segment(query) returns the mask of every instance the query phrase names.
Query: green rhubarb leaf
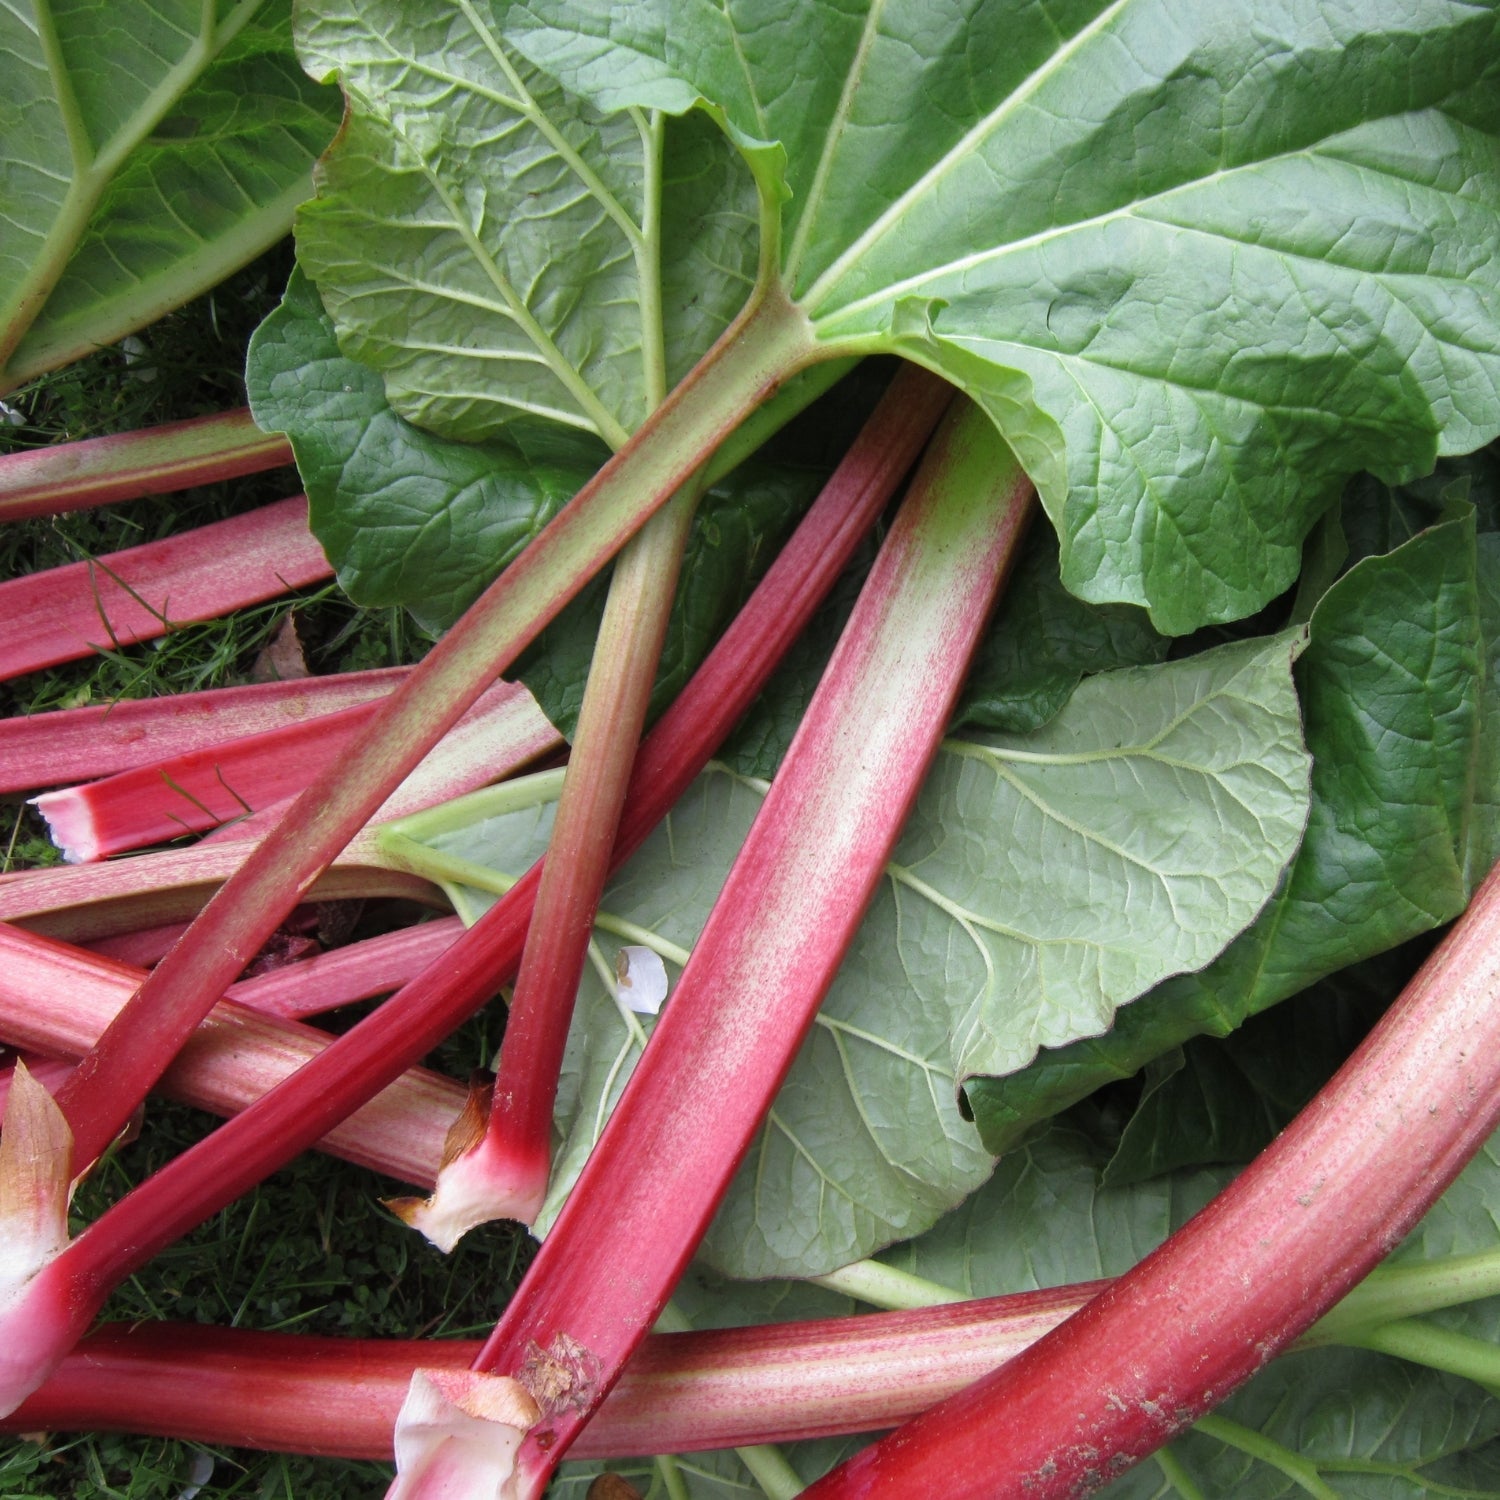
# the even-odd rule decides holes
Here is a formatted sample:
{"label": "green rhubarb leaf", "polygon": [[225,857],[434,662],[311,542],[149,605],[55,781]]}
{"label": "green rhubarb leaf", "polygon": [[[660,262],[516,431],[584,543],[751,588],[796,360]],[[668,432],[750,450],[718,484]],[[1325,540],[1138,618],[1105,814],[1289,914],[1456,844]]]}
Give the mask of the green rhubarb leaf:
{"label": "green rhubarb leaf", "polygon": [[298,11],[298,44],[306,67],[321,80],[339,79],[350,104],[345,128],[320,167],[317,198],[298,215],[298,256],[320,287],[345,351],[383,373],[391,405],[405,417],[446,436],[471,440],[562,428],[618,447],[725,326],[744,301],[754,276],[754,189],[743,166],[703,119],[673,126],[640,110],[605,116],[563,93],[501,36],[502,8],[480,0],[439,11],[387,1],[313,0]]}
{"label": "green rhubarb leaf", "polygon": [[1049,726],[1028,736],[989,736],[948,742],[950,778],[930,777],[895,859],[898,890],[913,892],[901,908],[907,976],[924,1003],[961,1005],[956,1051],[960,1075],[1003,1073],[1022,1066],[1061,1036],[1091,1036],[1108,1029],[1116,1008],[1170,973],[1196,970],[1220,952],[1225,932],[1238,932],[1259,912],[1300,840],[1306,813],[1307,768],[1290,668],[1301,639],[1236,644],[1163,666],[1121,670],[1087,679]]}
{"label": "green rhubarb leaf", "polygon": [[[822,1274],[931,1223],[987,1176],[990,1162],[957,1107],[957,1086],[976,1063],[999,1056],[1027,1060],[1050,1038],[1090,1034],[1161,975],[1208,961],[1257,913],[1296,847],[1306,813],[1306,767],[1291,676],[1294,637],[1231,646],[1184,662],[1106,674],[1087,681],[1041,734],[948,742],[938,757],[875,899],[775,1106],[704,1243],[709,1263],[739,1277]],[[542,1224],[554,1217],[623,1089],[653,1023],[617,1006],[610,978],[622,942],[656,948],[675,982],[762,798],[762,786],[719,770],[703,777],[604,894],[595,965],[586,973],[559,1089],[554,1177]],[[516,876],[531,845],[501,846],[509,813],[424,838],[434,850]],[[491,897],[450,886],[459,914],[472,921]],[[1150,889],[1124,918],[1124,889]]]}
{"label": "green rhubarb leaf", "polygon": [[1340,967],[1379,952],[1455,917],[1500,850],[1493,663],[1500,655],[1493,604],[1500,553],[1489,540],[1478,549],[1472,515],[1432,527],[1387,556],[1366,558],[1329,591],[1312,616],[1310,645],[1296,668],[1313,758],[1313,803],[1306,837],[1289,877],[1259,921],[1207,969],[1170,981],[1122,1013],[1111,1035],[1074,1043],[1018,1075],[973,1082],[968,1091],[975,1115],[991,1148],[1001,1152],[1036,1122],[1197,1034],[1227,1034],[1247,1018]]}
{"label": "green rhubarb leaf", "polygon": [[1151,1061],[1143,1072],[1141,1096],[1103,1173],[1106,1185],[1123,1186],[1191,1166],[1249,1162],[1300,1111],[1361,1040],[1423,956],[1403,949],[1332,974],[1305,994],[1303,1003],[1254,1016],[1227,1038],[1197,1037]]}
{"label": "green rhubarb leaf", "polygon": [[464,444],[439,438],[408,423],[388,406],[379,376],[340,352],[332,326],[311,283],[295,271],[282,304],[257,331],[250,345],[246,376],[253,414],[263,428],[288,434],[309,500],[311,527],[335,568],[344,591],[362,605],[406,605],[424,627],[435,630],[450,625],[497,573],[507,565],[589,477],[594,466],[575,457],[538,458],[509,443]]}
{"label": "green rhubarb leaf", "polygon": [[339,96],[308,81],[291,51],[290,6],[283,0],[120,0],[105,7],[71,0],[25,0],[0,9],[0,204],[0,391],[117,339],[207,289],[288,233],[296,205],[311,191],[311,164],[333,134],[339,116]]}
{"label": "green rhubarb leaf", "polygon": [[572,0],[518,0],[507,20],[514,46],[603,111],[710,109],[740,147],[762,185],[767,254],[824,352],[900,351],[940,370],[985,406],[1032,476],[1062,539],[1063,579],[1085,599],[1145,604],[1169,634],[1251,613],[1296,576],[1302,538],[1348,474],[1369,467],[1391,479],[1424,471],[1437,453],[1473,449],[1500,427],[1500,173],[1496,173],[1495,114],[1479,85],[1497,57],[1495,8],[1390,0],[1360,7],[1242,0],[1184,10],[1163,0],[1076,0],[1058,10],[998,0],[937,12],[921,0],[782,5],[773,16],[744,0],[709,7],[673,0],[581,8]]}

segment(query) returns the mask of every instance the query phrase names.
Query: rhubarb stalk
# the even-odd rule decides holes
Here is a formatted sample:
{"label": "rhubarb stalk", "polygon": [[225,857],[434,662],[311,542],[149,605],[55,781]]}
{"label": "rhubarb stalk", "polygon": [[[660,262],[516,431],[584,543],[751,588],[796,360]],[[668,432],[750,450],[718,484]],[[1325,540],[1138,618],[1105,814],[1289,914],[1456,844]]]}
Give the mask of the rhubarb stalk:
{"label": "rhubarb stalk", "polygon": [[553,1112],[568,1030],[663,643],[680,562],[700,487],[691,483],[635,537],[616,563],[593,659],[507,1020],[494,1087],[475,1097],[489,1103],[483,1135],[445,1162],[432,1197],[393,1200],[387,1205],[446,1252],[475,1225],[506,1217],[531,1225],[542,1207],[550,1175]]}
{"label": "rhubarb stalk", "polygon": [[60,513],[218,482],[293,463],[291,448],[284,436],[262,432],[246,408],[221,414],[165,424],[138,431],[68,443],[0,457],[0,521]]}
{"label": "rhubarb stalk", "polygon": [[129,549],[0,583],[0,617],[7,622],[0,652],[0,678],[8,678],[144,640],[156,638],[185,623],[218,618],[244,607],[332,577],[333,570],[307,526],[307,501],[300,495],[252,512]]}
{"label": "rhubarb stalk", "polygon": [[0,793],[36,790],[43,786],[108,776],[235,738],[282,728],[387,696],[410,670],[397,668],[208,690],[153,699],[127,700],[0,720]]}
{"label": "rhubarb stalk", "polygon": [[[522,1436],[512,1481],[520,1498],[537,1494],[664,1305],[794,1057],[870,899],[933,754],[1028,510],[1032,488],[985,416],[966,402],[946,420],[885,543],[807,714],[655,1032],[585,1169],[520,1289],[473,1366],[475,1393],[490,1376],[523,1381],[538,1395],[543,1414]],[[438,1494],[432,1474],[406,1468],[390,1493],[407,1499]],[[510,1436],[498,1432],[494,1469],[470,1474],[477,1494],[499,1486]],[[620,1245],[631,1246],[632,1274],[618,1275]]]}
{"label": "rhubarb stalk", "polygon": [[806,322],[791,304],[769,293],[754,299],[693,371],[630,441],[543,531],[439,643],[347,750],[339,765],[319,776],[210,902],[194,925],[154,970],[59,1096],[80,1159],[93,1159],[112,1140],[188,1034],[330,861],[349,841],[409,770],[646,518],[695,472],[749,408],[773,392],[777,383],[814,360],[817,351]]}
{"label": "rhubarb stalk", "polygon": [[1021,1358],[853,1458],[805,1492],[818,1500],[941,1493],[952,1500],[1048,1500],[1087,1494],[1159,1447],[1211,1409],[1328,1311],[1405,1236],[1497,1126],[1500,1100],[1500,871],[1485,880],[1467,912],[1351,1058],[1287,1129],[1229,1188],[1150,1256]]}
{"label": "rhubarb stalk", "polygon": [[[840,1435],[890,1426],[980,1377],[1054,1327],[1097,1288],[1091,1284],[900,1313],[876,1313],[793,1324],[652,1335],[645,1341],[572,1451],[575,1458],[608,1458]],[[481,1347],[478,1340],[358,1340],[179,1325],[107,1326],[86,1338],[42,1388],[2,1424],[9,1430],[124,1430],[206,1442],[357,1459],[391,1459],[394,1420],[417,1367],[463,1372]]]}
{"label": "rhubarb stalk", "polygon": [[[325,716],[204,747],[91,784],[64,788],[32,799],[69,862],[87,862],[241,820],[303,790],[318,773],[335,764],[352,736],[378,712],[379,699]],[[441,777],[440,799],[464,794],[559,746],[562,740],[523,687],[501,681],[490,687],[413,774],[424,784],[416,803],[437,801],[432,789],[434,775]],[[412,810],[411,777],[394,795],[401,800],[377,812],[377,817],[398,817]]]}
{"label": "rhubarb stalk", "polygon": [[[836,1436],[875,1430],[907,1420],[1011,1360],[1110,1285],[1096,1281],[970,1300],[925,1283],[930,1301],[895,1312],[647,1337],[571,1451],[574,1458],[614,1458]],[[392,1458],[392,1428],[412,1373],[418,1366],[458,1371],[470,1364],[481,1346],[478,1340],[363,1340],[166,1323],[107,1325],[83,1340],[36,1395],[0,1424],[3,1430],[111,1430],[262,1449],[371,1460]],[[1500,1251],[1375,1271],[1299,1342],[1301,1348],[1334,1344],[1388,1348],[1404,1357],[1431,1355],[1406,1332],[1421,1315],[1500,1292]],[[891,1270],[876,1261],[854,1269]]]}

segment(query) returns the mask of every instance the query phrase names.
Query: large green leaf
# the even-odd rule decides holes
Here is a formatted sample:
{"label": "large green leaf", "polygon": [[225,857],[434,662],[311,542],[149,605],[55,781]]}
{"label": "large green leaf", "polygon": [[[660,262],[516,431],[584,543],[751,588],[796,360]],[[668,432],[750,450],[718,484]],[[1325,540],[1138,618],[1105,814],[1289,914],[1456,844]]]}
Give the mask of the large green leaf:
{"label": "large green leaf", "polygon": [[22,0],[0,8],[0,265],[0,385],[3,390],[126,334],[211,286],[287,233],[295,206],[311,189],[310,168],[338,121],[338,95],[313,85],[299,69],[291,48],[290,6],[283,1],[124,0],[104,6],[79,0]]}
{"label": "large green leaf", "polygon": [[1003,1150],[1032,1124],[1199,1033],[1226,1034],[1246,1018],[1337,969],[1456,917],[1500,848],[1493,804],[1500,789],[1492,668],[1498,642],[1492,610],[1500,553],[1487,538],[1478,550],[1471,515],[1432,527],[1387,556],[1366,558],[1328,593],[1312,616],[1310,644],[1297,669],[1313,757],[1313,804],[1306,838],[1288,879],[1260,920],[1217,961],[1196,973],[1172,980],[1122,1013],[1111,1035],[1073,1044],[1014,1077],[976,1082],[969,1089],[975,1114],[992,1149]]}
{"label": "large green leaf", "polygon": [[1028,736],[992,736],[948,742],[951,775],[930,778],[896,857],[907,977],[925,1004],[960,1006],[957,1051],[960,1076],[1009,1072],[1066,1036],[1094,1035],[1109,1028],[1116,1006],[1150,988],[1156,975],[1199,969],[1219,952],[1223,932],[1240,930],[1260,909],[1303,832],[1307,768],[1289,667],[1298,642],[1245,642],[1161,666],[1130,669],[1089,678],[1048,726]]}
{"label": "large green leaf", "polygon": [[346,351],[383,372],[391,404],[405,417],[445,435],[472,440],[558,424],[618,446],[740,308],[753,278],[755,198],[748,172],[705,121],[684,122],[667,132],[661,119],[636,110],[605,118],[540,75],[502,39],[496,7],[484,0],[436,10],[402,4],[315,0],[299,10],[298,44],[307,68],[325,81],[337,77],[350,100],[345,129],[319,169],[318,196],[298,217],[298,255],[322,290]]}
{"label": "large green leaf", "polygon": [[1444,109],[1496,62],[1494,7],[1386,0],[1360,7],[1251,0],[1185,9],[1161,0],[1072,0],[1058,7],[1000,0],[937,11],[922,0],[733,0],[714,6],[655,0],[624,6],[519,0],[509,21],[518,47],[604,111],[712,107],[764,181],[782,186],[779,275],[824,348],[901,350],[940,369],[985,404],[1035,480],[1063,540],[1064,579],[1084,598],[1145,603],[1168,633],[1251,612],[1294,577],[1302,535],[1351,471],[1420,473],[1438,452],[1471,449],[1500,428],[1500,269],[1491,252],[1500,224],[1493,116],[1468,99]]}
{"label": "large green leaf", "polygon": [[[988,1174],[989,1160],[957,1108],[957,1084],[980,1058],[1030,1058],[1044,1039],[1090,1033],[1160,975],[1205,962],[1256,914],[1295,848],[1305,816],[1305,761],[1291,676],[1294,642],[1282,638],[1233,646],[1186,661],[1104,675],[1087,681],[1040,735],[948,743],[938,757],[876,898],[764,1129],[710,1231],[704,1251],[712,1263],[739,1276],[808,1275],[830,1270],[929,1224]],[[654,946],[675,974],[695,941],[761,799],[761,786],[718,770],[701,779],[605,893],[597,965],[586,973],[560,1085],[554,1179],[543,1222],[556,1213],[627,1081],[652,1024],[618,1007],[610,980],[622,941]],[[439,851],[518,875],[545,831],[531,810],[473,822],[426,840]],[[1130,918],[1099,892],[1149,886]],[[470,920],[488,899],[459,886],[454,904]]]}

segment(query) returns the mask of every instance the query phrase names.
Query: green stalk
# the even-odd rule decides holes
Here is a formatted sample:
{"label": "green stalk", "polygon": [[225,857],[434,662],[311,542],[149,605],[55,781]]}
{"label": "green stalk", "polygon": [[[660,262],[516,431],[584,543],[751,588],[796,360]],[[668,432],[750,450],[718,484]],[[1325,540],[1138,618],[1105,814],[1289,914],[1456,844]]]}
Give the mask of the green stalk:
{"label": "green stalk", "polygon": [[1447,1257],[1433,1261],[1379,1267],[1299,1340],[1299,1348],[1335,1344],[1363,1346],[1365,1332],[1379,1325],[1416,1318],[1424,1314],[1500,1294],[1500,1247],[1468,1255]]}
{"label": "green stalk", "polygon": [[78,1165],[94,1160],[117,1134],[193,1028],[330,861],[351,839],[400,780],[477,697],[650,515],[687,481],[749,409],[771,395],[783,380],[817,358],[817,346],[800,311],[775,289],[759,294],[640,431],[550,524],[412,673],[336,766],[320,776],[224,886],[118,1017],[58,1097],[74,1134]]}
{"label": "green stalk", "polygon": [[1342,1340],[1347,1344],[1396,1357],[1470,1380],[1491,1389],[1500,1384],[1500,1349],[1488,1341],[1445,1328],[1424,1319],[1411,1318],[1380,1325]]}
{"label": "green stalk", "polygon": [[283,435],[262,433],[246,408],[222,414],[165,424],[135,432],[64,444],[0,457],[0,521],[82,509],[233,478],[292,463],[291,447]]}
{"label": "green stalk", "polygon": [[531,1224],[542,1208],[551,1168],[553,1112],[568,1030],[663,644],[684,548],[702,486],[701,476],[688,483],[632,540],[616,562],[510,1010],[483,1137],[444,1164],[432,1197],[394,1200],[387,1205],[446,1252],[474,1226],[504,1217]]}
{"label": "green stalk", "polygon": [[1199,1432],[1266,1464],[1284,1475],[1314,1500],[1341,1500],[1341,1496],[1322,1480],[1313,1464],[1256,1431],[1217,1415],[1207,1413],[1195,1425]]}

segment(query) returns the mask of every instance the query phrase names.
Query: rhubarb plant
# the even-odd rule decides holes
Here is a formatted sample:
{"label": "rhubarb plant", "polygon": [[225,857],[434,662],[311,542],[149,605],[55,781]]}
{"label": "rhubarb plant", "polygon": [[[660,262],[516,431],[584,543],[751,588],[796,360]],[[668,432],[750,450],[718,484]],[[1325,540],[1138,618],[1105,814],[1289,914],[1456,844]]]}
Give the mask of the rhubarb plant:
{"label": "rhubarb plant", "polygon": [[[1330,971],[1456,916],[1495,854],[1493,523],[1446,496],[1415,521],[1377,492],[1492,438],[1499,427],[1493,7],[1222,7],[1186,18],[1151,0],[1116,0],[1043,15],[997,3],[954,18],[906,3],[703,11],[667,0],[626,8],[531,0],[423,12],[310,0],[297,19],[303,60],[345,90],[349,114],[298,225],[302,279],[258,339],[250,370],[256,413],[292,437],[329,558],[355,590],[371,578],[442,626],[510,562],[335,771],[324,776],[150,981],[64,1102],[90,1114],[91,1156],[234,970],[484,680],[530,642],[530,671],[577,704],[579,613],[542,630],[638,525],[705,464],[728,468],[851,357],[894,352],[940,373],[977,403],[1034,482],[1057,539],[1037,538],[862,937],[808,1046],[827,1060],[770,1108],[755,1178],[734,1187],[707,1257],[740,1273],[808,1276],[930,1223],[1063,1105],[1150,1062],[1157,1073],[1111,1169],[1121,1181],[1150,1169],[1199,1062],[1172,1050],[1202,1032],[1223,1032]],[[671,1069],[646,1034],[672,1035],[677,983],[723,872],[806,697],[826,622],[794,682],[760,708],[752,745],[699,783],[654,848],[658,891],[626,872],[608,893],[563,1082],[559,1162],[539,1275],[503,1325],[548,1340],[544,1309],[561,1297],[582,1329],[606,1315],[559,1268],[553,1239],[649,1178],[605,1147],[578,1173],[625,1081]],[[466,832],[473,802],[404,831],[467,916],[518,876],[546,839],[535,783],[501,793],[534,805]],[[659,1024],[620,1004],[640,949],[673,977]],[[1473,1347],[1407,1328],[1396,1343],[1482,1374]],[[1186,1497],[1222,1487],[1168,1454],[1159,1483]],[[1313,1494],[1330,1488],[1318,1465],[1283,1453],[1273,1472]],[[745,573],[782,522],[745,531],[725,570]],[[728,596],[690,564],[681,613]],[[1295,703],[1313,756],[1311,804],[1302,801]],[[1231,1417],[1202,1439],[1254,1451]],[[690,1225],[660,1253],[674,1267],[693,1251]],[[1360,467],[1377,476],[1333,508],[1343,478]],[[1298,584],[1249,635],[1235,624]],[[665,1461],[657,1480],[674,1496],[691,1481]],[[547,1468],[528,1437],[521,1458],[533,1479]],[[874,741],[890,727],[872,718],[846,729]],[[829,1162],[853,1138],[862,1163]]]}

